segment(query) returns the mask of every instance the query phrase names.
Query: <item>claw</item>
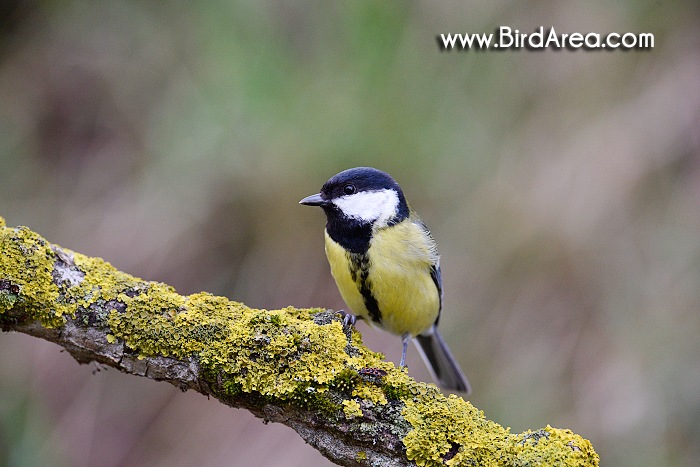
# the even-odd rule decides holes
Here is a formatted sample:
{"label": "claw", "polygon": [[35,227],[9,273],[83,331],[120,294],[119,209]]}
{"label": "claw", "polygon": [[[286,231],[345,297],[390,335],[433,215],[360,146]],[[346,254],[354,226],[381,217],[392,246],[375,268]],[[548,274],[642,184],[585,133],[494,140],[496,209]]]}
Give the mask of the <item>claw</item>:
{"label": "claw", "polygon": [[343,310],[339,310],[338,312],[341,316],[343,319],[343,326],[345,327],[350,326],[354,326],[355,324],[358,320],[362,319],[362,317],[355,315],[354,315]]}

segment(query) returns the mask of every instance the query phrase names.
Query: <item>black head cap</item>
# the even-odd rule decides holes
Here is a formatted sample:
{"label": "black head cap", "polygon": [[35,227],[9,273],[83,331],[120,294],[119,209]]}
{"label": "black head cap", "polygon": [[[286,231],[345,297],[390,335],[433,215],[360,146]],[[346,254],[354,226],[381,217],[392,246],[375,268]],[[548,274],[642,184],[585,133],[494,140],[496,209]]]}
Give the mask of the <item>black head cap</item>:
{"label": "black head cap", "polygon": [[326,182],[323,186],[320,194],[324,199],[329,200],[339,197],[353,194],[357,192],[381,190],[384,189],[394,189],[398,194],[400,199],[405,203],[403,192],[397,182],[387,173],[371,167],[358,167],[345,170],[335,175]]}

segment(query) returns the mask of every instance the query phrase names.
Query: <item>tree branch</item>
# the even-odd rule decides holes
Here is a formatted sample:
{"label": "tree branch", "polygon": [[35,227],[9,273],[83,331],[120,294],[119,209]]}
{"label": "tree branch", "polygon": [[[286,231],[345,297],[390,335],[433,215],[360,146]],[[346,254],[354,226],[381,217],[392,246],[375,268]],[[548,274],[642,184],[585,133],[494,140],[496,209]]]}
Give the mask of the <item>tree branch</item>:
{"label": "tree branch", "polygon": [[192,389],[230,406],[245,408],[264,420],[289,425],[331,461],[345,466],[392,465],[491,465],[498,466],[547,465],[598,466],[598,457],[589,442],[572,432],[550,427],[518,434],[484,418],[482,413],[460,397],[443,395],[435,386],[417,382],[364,346],[357,331],[344,327],[335,312],[318,309],[259,310],[205,293],[182,296],[165,284],[140,280],[120,271],[98,258],[87,257],[52,244],[25,227],[9,228],[0,217],[0,328],[4,331],[18,331],[53,342],[65,348],[80,363],[96,361],[128,373],[170,383],[184,390]]}

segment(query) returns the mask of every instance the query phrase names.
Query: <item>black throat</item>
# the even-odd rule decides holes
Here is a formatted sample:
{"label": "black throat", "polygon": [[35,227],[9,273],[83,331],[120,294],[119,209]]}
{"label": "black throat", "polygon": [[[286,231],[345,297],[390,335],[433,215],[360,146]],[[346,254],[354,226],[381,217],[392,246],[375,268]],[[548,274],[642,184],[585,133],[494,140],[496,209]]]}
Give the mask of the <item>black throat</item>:
{"label": "black throat", "polygon": [[[345,216],[340,209],[330,203],[329,205],[322,206],[327,218],[326,230],[331,238],[351,253],[367,253],[372,238],[373,224]],[[402,192],[399,190],[399,205],[395,216],[387,222],[387,226],[392,226],[401,222],[408,218],[410,214],[410,210]]]}
{"label": "black throat", "polygon": [[368,223],[363,223],[357,220],[346,217],[335,207],[324,208],[327,218],[326,230],[331,238],[349,252],[363,254],[367,252],[369,248],[372,234],[372,224]]}

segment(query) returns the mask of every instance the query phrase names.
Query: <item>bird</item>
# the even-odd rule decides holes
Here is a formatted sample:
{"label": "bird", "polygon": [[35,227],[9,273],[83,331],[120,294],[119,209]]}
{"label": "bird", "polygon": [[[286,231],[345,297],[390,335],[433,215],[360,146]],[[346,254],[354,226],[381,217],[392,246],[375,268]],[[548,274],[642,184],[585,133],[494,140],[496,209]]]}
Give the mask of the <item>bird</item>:
{"label": "bird", "polygon": [[352,312],[344,314],[344,324],[354,324],[357,319],[363,319],[372,325],[402,338],[401,368],[405,367],[408,342],[414,342],[433,377],[443,388],[469,394],[471,387],[461,368],[437,329],[443,302],[443,295],[440,259],[435,240],[424,223],[410,207],[401,187],[389,174],[371,167],[357,167],[341,171],[324,183],[319,193],[305,197],[299,203],[303,205],[321,207],[326,216],[325,237],[325,250],[333,278],[343,299]]}

